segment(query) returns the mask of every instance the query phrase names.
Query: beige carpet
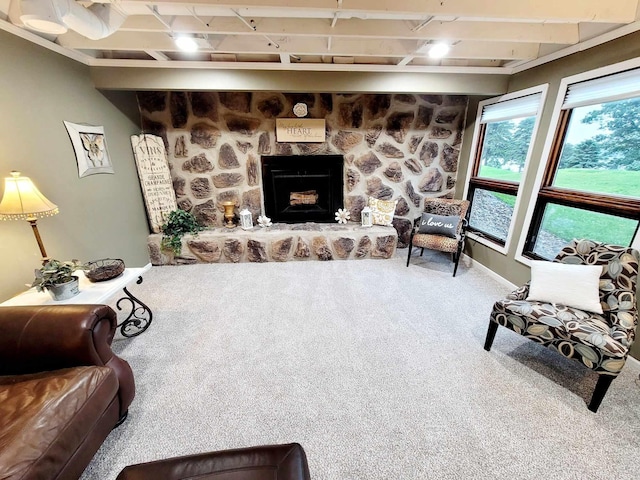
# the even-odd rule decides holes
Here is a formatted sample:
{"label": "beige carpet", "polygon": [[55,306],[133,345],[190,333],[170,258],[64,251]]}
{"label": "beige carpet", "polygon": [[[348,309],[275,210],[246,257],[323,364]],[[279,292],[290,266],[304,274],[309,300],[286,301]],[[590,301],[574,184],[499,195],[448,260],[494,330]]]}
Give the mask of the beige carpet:
{"label": "beige carpet", "polygon": [[499,329],[491,353],[482,349],[492,303],[509,291],[483,272],[463,265],[454,279],[447,256],[433,252],[405,267],[406,249],[390,260],[199,265],[153,268],[132,291],[153,308],[155,317],[149,330],[137,338],[115,340],[114,349],[132,365],[138,389],[128,420],[108,437],[82,479],[113,479],[125,465],[180,455],[270,443],[300,442],[305,448],[314,480],[373,479],[631,479],[640,477],[640,390],[637,384],[640,364],[631,360],[612,385],[597,415],[586,410],[597,375],[507,330]]}

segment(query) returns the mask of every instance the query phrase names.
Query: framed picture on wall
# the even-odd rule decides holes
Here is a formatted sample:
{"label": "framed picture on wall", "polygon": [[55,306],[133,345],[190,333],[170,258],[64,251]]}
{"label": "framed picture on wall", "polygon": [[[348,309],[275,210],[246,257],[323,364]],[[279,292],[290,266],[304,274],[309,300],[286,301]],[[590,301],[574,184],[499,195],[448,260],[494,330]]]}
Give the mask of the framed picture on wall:
{"label": "framed picture on wall", "polygon": [[79,124],[63,121],[72,143],[76,158],[78,169],[78,173],[80,178],[90,175],[104,173],[113,174],[114,170],[108,152],[104,131],[104,127]]}

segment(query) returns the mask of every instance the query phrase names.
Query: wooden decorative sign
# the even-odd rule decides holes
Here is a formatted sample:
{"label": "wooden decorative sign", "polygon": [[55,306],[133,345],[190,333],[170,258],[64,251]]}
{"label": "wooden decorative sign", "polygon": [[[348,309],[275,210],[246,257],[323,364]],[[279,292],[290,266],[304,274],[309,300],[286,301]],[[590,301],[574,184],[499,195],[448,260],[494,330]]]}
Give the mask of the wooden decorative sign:
{"label": "wooden decorative sign", "polygon": [[153,233],[160,233],[162,225],[170,212],[177,209],[176,199],[167,159],[164,143],[161,137],[149,134],[131,135],[131,141],[150,226]]}
{"label": "wooden decorative sign", "polygon": [[304,143],[317,142],[325,142],[325,119],[320,119],[280,118],[276,120],[276,142],[300,142]]}

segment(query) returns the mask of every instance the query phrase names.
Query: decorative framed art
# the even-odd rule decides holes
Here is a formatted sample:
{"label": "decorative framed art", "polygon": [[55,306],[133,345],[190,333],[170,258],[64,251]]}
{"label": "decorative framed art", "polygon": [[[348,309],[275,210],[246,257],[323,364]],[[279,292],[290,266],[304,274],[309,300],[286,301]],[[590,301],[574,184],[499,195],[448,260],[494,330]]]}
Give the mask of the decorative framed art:
{"label": "decorative framed art", "polygon": [[63,121],[72,143],[76,158],[78,169],[78,173],[80,178],[90,175],[104,173],[113,174],[114,170],[108,152],[104,131],[104,127],[79,124]]}

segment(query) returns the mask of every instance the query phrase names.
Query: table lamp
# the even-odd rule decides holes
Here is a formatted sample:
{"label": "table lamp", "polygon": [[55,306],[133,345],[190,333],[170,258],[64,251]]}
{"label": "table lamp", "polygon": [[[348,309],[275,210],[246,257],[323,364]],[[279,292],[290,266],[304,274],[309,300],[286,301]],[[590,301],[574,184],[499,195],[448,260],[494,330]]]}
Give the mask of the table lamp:
{"label": "table lamp", "polygon": [[10,177],[5,177],[5,184],[4,193],[0,205],[0,220],[27,220],[31,225],[42,256],[43,265],[48,259],[44,246],[37,227],[37,219],[48,216],[52,216],[59,213],[58,207],[47,199],[37,188],[28,177],[20,176],[20,172],[12,171]]}

